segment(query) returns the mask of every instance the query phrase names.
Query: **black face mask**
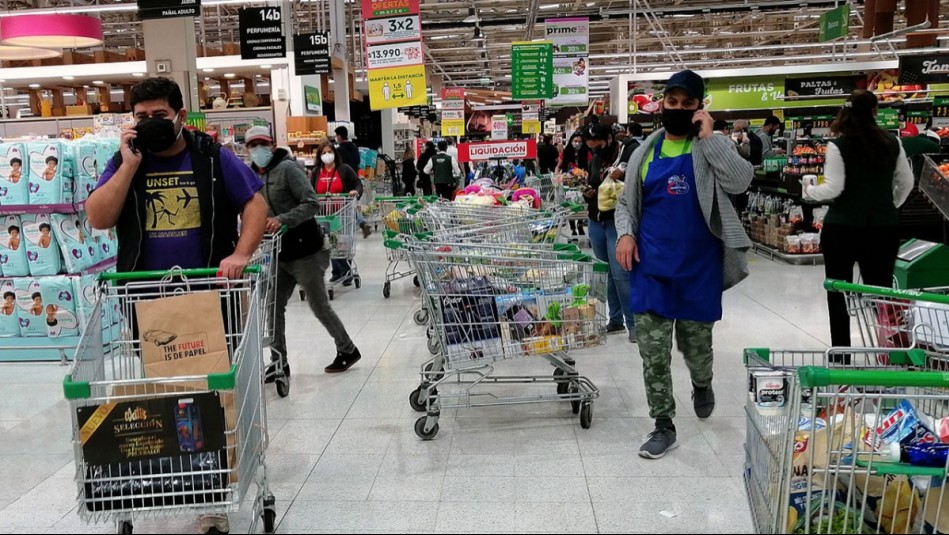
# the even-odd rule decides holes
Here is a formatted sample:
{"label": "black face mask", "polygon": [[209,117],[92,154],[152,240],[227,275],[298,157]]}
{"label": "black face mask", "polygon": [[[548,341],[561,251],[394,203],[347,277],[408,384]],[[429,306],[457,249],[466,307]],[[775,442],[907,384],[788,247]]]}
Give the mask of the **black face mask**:
{"label": "black face mask", "polygon": [[693,117],[696,110],[678,109],[663,109],[662,114],[662,124],[666,131],[675,136],[683,136],[689,134],[693,127]]}
{"label": "black face mask", "polygon": [[150,117],[140,121],[136,126],[137,136],[136,141],[137,145],[152,153],[158,153],[166,151],[174,145],[181,133],[176,127],[175,121],[159,118],[154,118]]}

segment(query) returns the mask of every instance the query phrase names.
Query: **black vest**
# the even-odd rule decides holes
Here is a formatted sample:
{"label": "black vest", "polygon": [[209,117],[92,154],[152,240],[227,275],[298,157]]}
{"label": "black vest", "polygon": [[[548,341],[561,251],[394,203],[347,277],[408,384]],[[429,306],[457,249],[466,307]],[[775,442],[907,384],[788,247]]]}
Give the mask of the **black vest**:
{"label": "black vest", "polygon": [[[187,269],[194,268],[217,267],[223,259],[233,254],[238,238],[238,210],[232,206],[226,192],[221,173],[220,152],[222,147],[205,134],[186,130],[182,133],[187,143],[187,149],[191,156],[193,172],[200,205],[201,219],[202,258],[207,258],[206,264],[196,266],[180,266]],[[145,198],[146,188],[146,174],[149,167],[149,154],[143,151],[143,160],[134,177],[126,200],[116,226],[118,243],[117,258],[117,271],[122,272],[142,270],[142,248],[145,230],[146,210]],[[117,169],[122,161],[121,152],[113,155],[113,167]]]}
{"label": "black vest", "polygon": [[887,149],[890,153],[887,164],[883,167],[864,158],[865,151],[851,138],[840,138],[830,141],[838,147],[845,164],[845,188],[828,209],[824,222],[842,225],[878,227],[899,225],[898,209],[894,206],[893,189],[896,160],[899,156],[900,144],[897,138],[890,136]]}
{"label": "black vest", "polygon": [[433,182],[436,184],[452,184],[457,183],[453,172],[452,157],[446,153],[439,153],[432,157],[433,168],[432,171]]}

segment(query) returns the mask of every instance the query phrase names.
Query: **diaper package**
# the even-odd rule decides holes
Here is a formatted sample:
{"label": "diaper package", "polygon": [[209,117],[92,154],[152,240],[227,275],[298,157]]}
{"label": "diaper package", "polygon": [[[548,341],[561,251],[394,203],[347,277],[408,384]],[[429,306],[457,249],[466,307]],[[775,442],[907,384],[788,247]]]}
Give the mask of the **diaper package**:
{"label": "diaper package", "polygon": [[18,320],[16,301],[16,293],[13,279],[0,279],[0,337],[16,337],[20,335]]}
{"label": "diaper package", "polygon": [[76,304],[77,300],[73,283],[71,277],[61,276],[46,277],[39,279],[39,284],[44,310],[45,323],[48,336],[53,337],[78,336],[79,332],[79,321],[76,310]]}
{"label": "diaper package", "polygon": [[120,142],[118,138],[101,138],[96,141],[95,153],[96,175],[101,176],[104,172],[109,162],[119,150],[119,144]]}
{"label": "diaper package", "polygon": [[[59,244],[65,264],[68,273],[78,273],[93,266],[96,262],[97,253],[93,237],[84,231],[81,214],[52,214],[51,218],[54,234]],[[87,245],[94,244],[91,248]]]}
{"label": "diaper package", "polygon": [[98,180],[100,174],[97,167],[97,143],[90,141],[79,141],[71,144],[74,173],[75,201],[77,203],[85,201],[94,188]]}
{"label": "diaper package", "polygon": [[59,245],[52,229],[52,221],[49,214],[25,214],[21,218],[27,253],[30,274],[34,276],[43,276],[60,274],[62,268],[62,264]]}
{"label": "diaper package", "polygon": [[26,243],[23,235],[21,222],[19,216],[11,215],[0,217],[0,271],[6,277],[30,276]]}
{"label": "diaper package", "polygon": [[39,283],[37,279],[32,277],[16,278],[14,282],[16,295],[17,311],[20,335],[24,337],[44,337],[48,335],[45,317],[45,312]]}
{"label": "diaper package", "polygon": [[28,144],[30,165],[29,182],[29,203],[33,205],[54,204],[67,204],[73,202],[73,185],[70,165],[66,163],[67,158],[64,153],[65,147],[61,141],[51,141],[49,142],[33,142]]}
{"label": "diaper package", "polygon": [[91,318],[91,314],[94,307],[96,295],[96,275],[84,275],[69,278],[73,286],[73,293],[75,305],[75,309],[81,326],[87,325]]}
{"label": "diaper package", "polygon": [[84,243],[89,258],[93,265],[98,263],[106,258],[100,251],[99,245],[96,241],[95,232],[88,219],[86,212],[83,211],[78,214],[78,219],[80,223],[80,227],[83,234]]}
{"label": "diaper package", "polygon": [[0,205],[25,205],[29,203],[29,162],[27,154],[26,145],[21,143],[0,143]]}
{"label": "diaper package", "polygon": [[98,249],[97,260],[101,262],[116,256],[117,246],[117,241],[115,237],[115,232],[111,229],[106,230],[92,229],[92,233],[95,238],[95,242]]}

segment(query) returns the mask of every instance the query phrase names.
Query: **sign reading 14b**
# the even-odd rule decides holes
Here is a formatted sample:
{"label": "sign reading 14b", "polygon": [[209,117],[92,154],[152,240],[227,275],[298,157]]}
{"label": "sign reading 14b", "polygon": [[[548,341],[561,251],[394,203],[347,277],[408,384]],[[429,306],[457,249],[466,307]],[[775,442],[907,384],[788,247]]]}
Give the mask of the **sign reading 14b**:
{"label": "sign reading 14b", "polygon": [[268,9],[262,9],[260,12],[262,22],[263,21],[272,21],[276,22],[281,20],[281,12],[279,9],[272,8]]}

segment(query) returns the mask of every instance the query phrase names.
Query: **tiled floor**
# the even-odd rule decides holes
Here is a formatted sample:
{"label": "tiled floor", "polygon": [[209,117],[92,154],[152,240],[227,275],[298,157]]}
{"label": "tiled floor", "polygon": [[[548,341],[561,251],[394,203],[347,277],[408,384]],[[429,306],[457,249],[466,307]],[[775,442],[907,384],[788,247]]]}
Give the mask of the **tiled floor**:
{"label": "tiled floor", "polygon": [[[752,277],[725,295],[725,318],[715,329],[717,411],[707,422],[691,416],[688,374],[680,357],[674,361],[680,447],[661,460],[643,460],[635,454],[650,428],[637,349],[622,336],[611,337],[605,346],[575,354],[580,370],[600,387],[592,429],[582,430],[566,405],[537,405],[444,411],[436,440],[421,442],[412,430],[416,415],[407,404],[408,393],[418,384],[418,365],[428,358],[424,330],[411,321],[419,300],[410,279],[394,282],[391,299],[382,299],[381,282],[386,260],[379,236],[360,242],[358,258],[364,281],[361,290],[339,290],[334,305],[365,357],[346,375],[325,375],[321,369],[332,360],[332,342],[301,301],[293,300],[289,324],[293,383],[290,398],[280,399],[268,388],[270,444],[267,458],[269,479],[278,501],[278,532],[687,532],[749,532],[751,527],[742,481],[745,381],[740,349],[753,346],[813,348],[825,346],[828,337],[821,267],[793,267],[750,256]],[[65,368],[53,364],[0,364],[0,530],[18,532],[111,532],[113,525],[86,526],[77,518],[69,412],[60,387]],[[138,521],[135,532],[196,532],[192,518]],[[547,374],[551,367],[536,361],[515,361],[503,368]],[[247,530],[248,508],[232,517],[232,531]]]}

